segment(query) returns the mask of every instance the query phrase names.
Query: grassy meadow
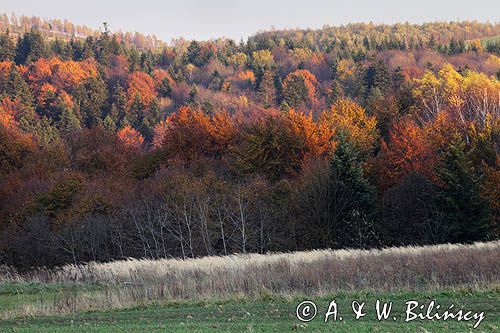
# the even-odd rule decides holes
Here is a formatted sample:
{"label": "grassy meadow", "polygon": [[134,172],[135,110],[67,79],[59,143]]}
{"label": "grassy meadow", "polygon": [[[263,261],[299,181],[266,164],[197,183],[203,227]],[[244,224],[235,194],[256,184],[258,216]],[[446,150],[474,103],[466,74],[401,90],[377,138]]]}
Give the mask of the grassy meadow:
{"label": "grassy meadow", "polygon": [[[38,270],[23,274],[6,267],[2,268],[0,280],[0,310],[2,317],[0,332],[268,332],[282,332],[295,331],[320,332],[327,330],[339,332],[497,332],[500,327],[500,310],[496,307],[500,302],[499,273],[500,241],[468,245],[446,245],[376,250],[327,250],[265,255],[239,255],[181,260],[133,260],[65,266],[54,270]],[[404,322],[405,300],[437,301],[444,309],[453,303],[456,308],[485,313],[485,318],[477,329],[473,330],[473,321],[420,321]],[[296,306],[305,299],[315,301],[318,309],[318,316],[310,322],[300,322],[295,315]],[[373,310],[376,299],[394,302],[393,313],[398,320],[377,321]],[[345,320],[325,323],[323,316],[333,298],[338,304],[339,312]],[[352,300],[366,301],[367,315],[356,321],[350,308]]]}
{"label": "grassy meadow", "polygon": [[[265,296],[251,299],[247,298],[235,298],[228,300],[182,301],[138,306],[126,309],[83,312],[76,312],[64,315],[12,318],[0,322],[0,332],[188,332],[323,332],[327,331],[344,332],[469,332],[498,332],[500,325],[500,312],[497,307],[500,300],[500,289],[483,290],[483,291],[464,289],[435,292],[417,292],[375,293],[359,292],[339,293],[311,298],[318,304],[318,313],[324,313],[330,301],[335,298],[340,309],[349,309],[351,301],[355,299],[366,301],[368,306],[373,306],[375,299],[394,301],[394,314],[402,319],[395,321],[390,320],[379,322],[375,317],[374,312],[368,312],[367,316],[357,321],[348,310],[344,321],[324,323],[322,315],[307,323],[300,322],[295,316],[295,308],[303,299],[312,297],[298,296],[291,297],[279,296]],[[473,323],[450,321],[417,321],[405,323],[403,319],[404,302],[410,299],[422,300],[437,299],[440,304],[447,305],[452,304],[476,311],[484,311],[486,315],[485,319],[475,331],[472,327]],[[33,301],[29,293],[18,297],[30,302]],[[44,298],[57,297],[57,290],[52,295],[47,289]]]}

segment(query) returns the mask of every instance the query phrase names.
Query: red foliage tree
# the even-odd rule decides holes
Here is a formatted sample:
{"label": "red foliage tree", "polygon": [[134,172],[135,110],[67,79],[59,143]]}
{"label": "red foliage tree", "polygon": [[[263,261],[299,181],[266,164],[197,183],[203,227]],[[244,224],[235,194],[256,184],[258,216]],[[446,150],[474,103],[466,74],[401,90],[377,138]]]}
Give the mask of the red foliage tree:
{"label": "red foliage tree", "polygon": [[407,175],[413,172],[418,173],[431,179],[435,179],[435,166],[437,161],[437,157],[428,138],[425,131],[412,121],[397,123],[390,132],[389,137],[389,144],[382,140],[381,149],[378,157],[379,185],[382,190],[389,188],[398,183]]}

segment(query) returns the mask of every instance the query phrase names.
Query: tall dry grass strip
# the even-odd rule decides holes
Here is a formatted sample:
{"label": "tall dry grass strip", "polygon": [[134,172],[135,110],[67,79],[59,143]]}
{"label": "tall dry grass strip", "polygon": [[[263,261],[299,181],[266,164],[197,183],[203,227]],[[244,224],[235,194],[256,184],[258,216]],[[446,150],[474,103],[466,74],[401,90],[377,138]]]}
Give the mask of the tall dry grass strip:
{"label": "tall dry grass strip", "polygon": [[[209,257],[187,260],[166,259],[162,260],[129,260],[106,263],[89,263],[85,265],[69,265],[53,270],[39,270],[23,275],[6,268],[0,269],[1,281],[20,282],[69,283],[98,283],[104,285],[102,292],[75,296],[73,300],[66,299],[60,304],[72,304],[66,308],[56,302],[51,306],[61,312],[77,309],[89,309],[127,306],[145,302],[190,299],[224,298],[238,296],[252,297],[268,293],[286,295],[298,294],[315,295],[345,291],[361,290],[382,291],[407,290],[432,290],[464,286],[479,288],[498,284],[500,280],[500,241],[467,245],[444,245],[417,247],[402,247],[377,250],[325,250],[261,255],[257,254],[220,257]],[[31,306],[24,309],[30,313],[50,313],[50,309],[35,309]]]}

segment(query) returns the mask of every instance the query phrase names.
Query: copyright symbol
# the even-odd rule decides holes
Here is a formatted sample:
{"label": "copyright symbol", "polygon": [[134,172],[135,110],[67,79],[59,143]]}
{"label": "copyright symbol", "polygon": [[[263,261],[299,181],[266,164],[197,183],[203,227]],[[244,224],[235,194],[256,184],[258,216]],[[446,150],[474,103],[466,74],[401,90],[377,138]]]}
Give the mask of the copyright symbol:
{"label": "copyright symbol", "polygon": [[312,320],[316,317],[317,312],[317,308],[314,302],[306,300],[297,305],[296,310],[296,315],[299,320],[303,322],[308,322]]}

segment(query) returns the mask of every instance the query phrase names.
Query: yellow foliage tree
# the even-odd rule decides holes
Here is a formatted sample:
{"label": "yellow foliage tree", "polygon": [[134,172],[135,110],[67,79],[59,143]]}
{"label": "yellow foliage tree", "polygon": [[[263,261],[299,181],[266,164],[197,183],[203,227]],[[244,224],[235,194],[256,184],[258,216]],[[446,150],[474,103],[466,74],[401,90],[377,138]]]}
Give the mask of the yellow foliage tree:
{"label": "yellow foliage tree", "polygon": [[375,117],[371,117],[367,115],[365,109],[349,99],[339,99],[331,108],[330,110],[322,114],[322,119],[329,127],[334,128],[340,133],[343,133],[347,138],[360,152],[369,153],[374,147],[378,139],[379,135],[377,128],[377,122]]}

